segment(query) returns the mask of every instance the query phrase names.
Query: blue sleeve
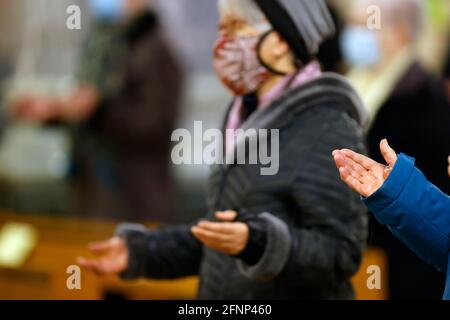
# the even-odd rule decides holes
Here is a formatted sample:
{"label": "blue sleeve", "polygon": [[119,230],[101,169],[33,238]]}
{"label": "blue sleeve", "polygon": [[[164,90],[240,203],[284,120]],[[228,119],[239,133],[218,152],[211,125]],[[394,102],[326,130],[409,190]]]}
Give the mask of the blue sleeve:
{"label": "blue sleeve", "polygon": [[401,153],[390,175],[381,188],[371,196],[363,200],[380,223],[385,225],[407,246],[426,262],[434,266],[441,272],[446,272],[448,262],[450,246],[450,198],[427,180],[420,170],[414,166],[415,160]]}

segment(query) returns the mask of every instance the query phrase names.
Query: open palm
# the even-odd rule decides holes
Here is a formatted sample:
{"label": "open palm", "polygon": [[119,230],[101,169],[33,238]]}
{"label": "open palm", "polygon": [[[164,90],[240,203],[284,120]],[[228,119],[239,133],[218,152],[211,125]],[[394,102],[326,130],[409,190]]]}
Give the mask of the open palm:
{"label": "open palm", "polygon": [[129,256],[127,247],[124,240],[118,237],[115,237],[105,241],[88,245],[91,252],[100,256],[94,259],[88,259],[80,256],[77,260],[78,264],[95,273],[101,275],[117,275],[126,270],[128,263]]}
{"label": "open palm", "polygon": [[388,177],[397,160],[397,156],[394,150],[389,145],[386,139],[380,142],[380,150],[387,164],[387,165],[381,164],[365,156],[348,149],[336,150],[332,153],[341,178],[349,187],[363,196],[366,197],[370,196],[380,188]]}
{"label": "open palm", "polygon": [[448,158],[448,174],[450,178],[450,155]]}

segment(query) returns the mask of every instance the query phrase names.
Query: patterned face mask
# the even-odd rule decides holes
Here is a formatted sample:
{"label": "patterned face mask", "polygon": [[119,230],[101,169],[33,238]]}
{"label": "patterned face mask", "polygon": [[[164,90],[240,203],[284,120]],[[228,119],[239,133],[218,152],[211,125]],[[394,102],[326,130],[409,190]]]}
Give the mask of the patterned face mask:
{"label": "patterned face mask", "polygon": [[226,87],[236,96],[244,95],[255,92],[270,75],[269,71],[263,67],[258,58],[257,48],[260,37],[229,37],[221,36],[216,42],[214,46],[214,68],[219,78]]}

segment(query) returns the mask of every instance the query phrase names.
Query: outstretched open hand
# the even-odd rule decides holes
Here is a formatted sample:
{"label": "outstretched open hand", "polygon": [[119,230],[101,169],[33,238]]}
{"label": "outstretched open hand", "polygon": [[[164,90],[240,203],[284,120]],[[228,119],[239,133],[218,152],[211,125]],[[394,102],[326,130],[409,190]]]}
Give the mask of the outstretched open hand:
{"label": "outstretched open hand", "polygon": [[231,210],[223,212],[216,212],[216,217],[219,222],[201,221],[191,229],[193,235],[206,246],[217,251],[230,255],[239,255],[245,248],[248,242],[249,236],[249,228],[247,224],[242,222],[236,222],[237,212]]}
{"label": "outstretched open hand", "polygon": [[448,174],[450,178],[450,155],[448,158]]}
{"label": "outstretched open hand", "polygon": [[129,253],[124,240],[118,237],[115,237],[108,240],[90,244],[88,249],[93,253],[100,256],[96,258],[89,258],[79,257],[76,262],[81,266],[99,275],[117,275],[126,270],[128,266]]}
{"label": "outstretched open hand", "polygon": [[380,144],[380,150],[387,164],[385,165],[379,163],[365,156],[348,149],[337,150],[333,151],[333,156],[341,178],[349,187],[364,197],[368,197],[377,191],[383,184],[388,177],[394,166],[397,160],[397,156],[394,150],[389,145],[386,139],[383,139]]}

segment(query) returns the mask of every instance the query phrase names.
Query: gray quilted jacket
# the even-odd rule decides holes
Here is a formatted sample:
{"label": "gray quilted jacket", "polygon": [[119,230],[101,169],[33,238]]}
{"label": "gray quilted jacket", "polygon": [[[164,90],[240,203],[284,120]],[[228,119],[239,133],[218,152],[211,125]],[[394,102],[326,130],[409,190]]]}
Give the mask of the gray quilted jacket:
{"label": "gray quilted jacket", "polygon": [[266,109],[253,113],[244,124],[244,129],[255,128],[279,129],[279,172],[275,175],[260,175],[260,165],[218,165],[212,168],[207,197],[209,208],[208,219],[218,210],[243,209],[257,215],[267,223],[267,239],[264,253],[257,264],[250,266],[238,259],[206,248],[191,235],[189,225],[174,227],[158,230],[148,230],[136,225],[120,225],[117,233],[125,238],[130,252],[129,268],[122,276],[126,278],[147,277],[159,279],[169,279],[200,274],[200,281],[198,297],[202,299],[351,299],[354,295],[350,280],[359,268],[367,234],[367,219],[366,212],[358,196],[349,190],[340,180],[331,155],[334,149],[346,147],[364,153],[362,126],[368,121],[360,100],[345,79],[333,74],[325,74],[320,78],[287,92]]}

